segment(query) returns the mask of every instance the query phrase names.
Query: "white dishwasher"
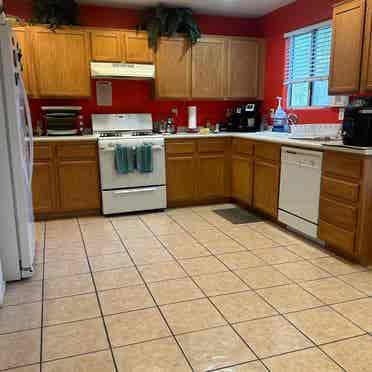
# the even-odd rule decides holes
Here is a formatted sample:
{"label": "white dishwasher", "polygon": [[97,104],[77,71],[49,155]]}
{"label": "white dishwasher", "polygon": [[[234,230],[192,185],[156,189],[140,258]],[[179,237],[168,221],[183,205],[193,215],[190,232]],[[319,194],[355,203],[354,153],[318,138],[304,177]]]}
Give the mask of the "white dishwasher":
{"label": "white dishwasher", "polygon": [[280,186],[279,209],[279,221],[296,230],[312,238],[317,239],[318,226],[319,220],[319,208],[322,168],[323,152],[313,151],[296,148],[283,147],[281,157],[281,173]]}

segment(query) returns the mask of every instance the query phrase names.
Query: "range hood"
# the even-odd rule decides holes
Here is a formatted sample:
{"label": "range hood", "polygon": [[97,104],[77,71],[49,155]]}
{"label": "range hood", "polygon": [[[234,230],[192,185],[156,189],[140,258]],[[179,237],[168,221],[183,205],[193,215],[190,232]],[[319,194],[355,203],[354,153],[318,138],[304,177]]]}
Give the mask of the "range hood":
{"label": "range hood", "polygon": [[118,63],[96,62],[91,62],[91,77],[94,79],[104,78],[119,79],[136,79],[140,80],[145,79],[154,79],[155,75],[155,66],[152,64],[136,64]]}

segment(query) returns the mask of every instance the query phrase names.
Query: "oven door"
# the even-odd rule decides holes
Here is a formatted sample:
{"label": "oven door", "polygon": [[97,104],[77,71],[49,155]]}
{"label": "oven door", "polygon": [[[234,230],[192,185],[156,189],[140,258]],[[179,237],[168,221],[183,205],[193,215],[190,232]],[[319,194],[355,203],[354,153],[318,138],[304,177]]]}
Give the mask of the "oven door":
{"label": "oven door", "polygon": [[[135,139],[101,140],[99,142],[99,153],[101,180],[101,186],[102,190],[115,190],[129,188],[133,188],[153,186],[160,186],[165,185],[166,181],[165,170],[165,154],[164,139],[160,138],[146,140],[137,138]],[[144,143],[153,144],[153,160],[154,170],[150,173],[141,173],[137,171],[127,174],[120,174],[116,171],[115,162],[115,148],[118,144],[126,146],[137,146]]]}

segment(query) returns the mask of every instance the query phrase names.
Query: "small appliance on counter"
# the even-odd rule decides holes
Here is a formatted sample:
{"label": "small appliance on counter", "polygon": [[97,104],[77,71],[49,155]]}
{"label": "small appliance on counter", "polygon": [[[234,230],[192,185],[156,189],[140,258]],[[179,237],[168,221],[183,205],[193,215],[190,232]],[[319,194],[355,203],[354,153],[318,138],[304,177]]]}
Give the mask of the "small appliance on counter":
{"label": "small appliance on counter", "polygon": [[372,98],[358,100],[357,103],[355,103],[348,106],[345,111],[342,129],[343,144],[346,146],[359,147],[367,148],[372,146]]}
{"label": "small appliance on counter", "polygon": [[43,116],[43,120],[44,134],[48,136],[65,136],[83,134],[84,126],[83,116],[81,114],[82,106],[44,106],[40,109],[42,109]]}
{"label": "small appliance on counter", "polygon": [[238,106],[228,118],[226,124],[222,125],[220,128],[221,131],[234,132],[256,132],[260,131],[261,127],[260,103],[256,102],[257,103],[250,103],[242,106]]}

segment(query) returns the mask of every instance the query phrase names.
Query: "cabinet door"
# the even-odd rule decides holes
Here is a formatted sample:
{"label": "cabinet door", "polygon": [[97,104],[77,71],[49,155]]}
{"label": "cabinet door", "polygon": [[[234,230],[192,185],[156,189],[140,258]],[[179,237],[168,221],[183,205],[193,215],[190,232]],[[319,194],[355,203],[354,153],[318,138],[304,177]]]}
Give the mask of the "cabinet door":
{"label": "cabinet door", "polygon": [[39,214],[51,212],[56,208],[55,197],[55,177],[53,169],[53,163],[48,161],[34,162],[32,185],[33,206],[35,214]]}
{"label": "cabinet door", "polygon": [[333,14],[333,31],[332,44],[331,67],[329,79],[329,94],[349,94],[359,92],[360,83],[361,57],[363,42],[364,19],[365,13],[365,0],[352,0],[354,1],[345,2],[335,6]]}
{"label": "cabinet door", "polygon": [[264,59],[265,54],[264,45],[264,41],[257,39],[242,39],[234,38],[229,40],[228,55],[228,98],[252,98],[256,99],[261,96],[263,87],[263,75],[265,62]]}
{"label": "cabinet door", "polygon": [[59,188],[60,206],[63,211],[92,210],[100,209],[100,196],[98,172],[98,165],[96,161],[85,160],[87,161],[61,161],[58,165],[58,176]]}
{"label": "cabinet door", "polygon": [[148,40],[147,33],[143,32],[125,32],[125,38],[126,60],[129,63],[140,63],[149,64],[153,63],[154,59],[154,55],[153,50],[149,48],[148,44]]}
{"label": "cabinet door", "polygon": [[225,157],[224,153],[220,154],[200,154],[199,156],[198,177],[197,175],[198,185],[198,199],[202,201],[223,199],[226,195],[226,176]]}
{"label": "cabinet door", "polygon": [[232,159],[232,197],[237,200],[242,202],[250,206],[252,205],[253,189],[253,157],[245,157],[237,155],[234,155]]}
{"label": "cabinet door", "polygon": [[91,32],[91,44],[92,60],[99,62],[120,62],[124,60],[123,51],[123,38],[122,40],[123,35],[122,32],[116,31],[111,31],[99,30]]}
{"label": "cabinet door", "polygon": [[194,202],[196,198],[196,180],[197,176],[196,171],[196,161],[194,155],[185,155],[181,156],[168,156],[167,159],[166,169],[167,173],[167,201],[170,206],[180,204],[190,204]]}
{"label": "cabinet door", "polygon": [[90,58],[89,47],[89,37],[87,32],[78,30],[68,29],[51,31],[45,28],[40,27],[32,30],[35,75],[37,79],[40,97],[77,97],[90,96],[90,79],[89,62]]}
{"label": "cabinet door", "polygon": [[192,98],[222,98],[226,96],[226,42],[224,38],[202,38],[192,48]]}
{"label": "cabinet door", "polygon": [[372,30],[372,0],[367,0],[366,19],[365,23],[364,38],[364,45],[363,56],[362,69],[361,90],[365,92],[372,92],[372,34],[371,36]]}
{"label": "cabinet door", "polygon": [[275,164],[268,163],[258,159],[256,159],[254,169],[254,181],[253,204],[254,207],[272,217],[276,218],[278,211],[279,178],[279,166]]}
{"label": "cabinet door", "polygon": [[191,50],[189,46],[189,42],[183,38],[162,38],[159,43],[158,50],[156,54],[156,93],[158,98],[190,98],[191,94]]}

